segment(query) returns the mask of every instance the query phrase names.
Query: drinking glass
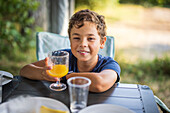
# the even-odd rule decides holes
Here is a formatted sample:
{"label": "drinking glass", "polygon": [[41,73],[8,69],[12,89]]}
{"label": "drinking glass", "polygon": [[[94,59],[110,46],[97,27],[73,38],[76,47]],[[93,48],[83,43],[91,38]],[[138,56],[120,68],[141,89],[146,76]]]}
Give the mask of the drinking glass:
{"label": "drinking glass", "polygon": [[52,69],[51,70],[47,70],[47,73],[51,76],[59,79],[55,82],[57,83],[53,83],[50,85],[50,89],[56,91],[61,91],[66,89],[66,85],[64,83],[60,83],[60,78],[66,75],[67,74],[69,69],[68,70],[69,64],[69,53],[65,51],[53,51],[49,53],[48,56],[49,60],[48,58],[48,66],[52,66]]}
{"label": "drinking glass", "polygon": [[68,86],[69,86],[70,102],[70,109],[72,113],[78,113],[79,111],[87,106],[87,102],[89,90],[89,87],[91,83],[91,80],[85,77],[80,77],[76,76],[78,77],[72,77],[67,80]]}

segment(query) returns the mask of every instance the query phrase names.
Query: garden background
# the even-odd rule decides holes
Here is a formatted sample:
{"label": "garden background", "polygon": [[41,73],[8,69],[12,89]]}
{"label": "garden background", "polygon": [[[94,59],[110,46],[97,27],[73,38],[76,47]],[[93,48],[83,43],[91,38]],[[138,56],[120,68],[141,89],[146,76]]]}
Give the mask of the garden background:
{"label": "garden background", "polygon": [[[115,51],[116,49],[115,60],[120,64],[122,72],[121,73],[121,83],[131,83],[147,85],[152,89],[154,94],[157,96],[170,108],[170,7],[170,0],[75,0],[75,12],[81,9],[85,9],[87,8],[95,11],[105,16],[107,28],[107,35],[115,36]],[[35,1],[36,0],[0,0],[0,70],[2,70],[10,72],[14,75],[19,75],[19,71],[21,67],[29,63],[36,61],[35,38],[35,33],[39,31],[45,31],[41,26],[37,26],[33,14],[40,6],[39,0]]]}

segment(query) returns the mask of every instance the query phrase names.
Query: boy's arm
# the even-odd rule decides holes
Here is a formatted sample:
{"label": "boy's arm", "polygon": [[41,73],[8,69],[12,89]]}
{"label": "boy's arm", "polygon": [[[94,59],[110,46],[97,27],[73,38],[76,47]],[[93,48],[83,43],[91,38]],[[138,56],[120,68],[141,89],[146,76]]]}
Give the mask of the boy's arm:
{"label": "boy's arm", "polygon": [[90,72],[76,73],[72,73],[67,75],[66,77],[67,79],[71,77],[77,76],[81,76],[86,77],[90,79],[92,83],[91,82],[90,89],[88,89],[92,92],[103,92],[107,90],[113,86],[117,79],[117,73],[114,71],[110,69],[105,69],[107,70],[104,70],[99,73]]}
{"label": "boy's arm", "polygon": [[39,61],[23,66],[25,67],[21,68],[20,73],[21,76],[31,79],[36,80],[43,80],[52,81],[56,81],[54,77],[51,77],[47,75],[46,70],[50,69],[50,67],[47,67],[46,64],[47,60],[46,62],[47,59]]}

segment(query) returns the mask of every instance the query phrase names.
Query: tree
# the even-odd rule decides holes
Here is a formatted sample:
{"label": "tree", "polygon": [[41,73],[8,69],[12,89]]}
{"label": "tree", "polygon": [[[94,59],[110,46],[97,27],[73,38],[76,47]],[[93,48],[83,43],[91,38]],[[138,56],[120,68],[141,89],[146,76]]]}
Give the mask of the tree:
{"label": "tree", "polygon": [[31,45],[33,36],[32,36],[34,32],[33,33],[34,23],[34,19],[31,14],[34,11],[38,8],[39,4],[37,1],[33,0],[0,0],[0,57],[4,54],[12,54],[16,48],[22,51],[26,51]]}

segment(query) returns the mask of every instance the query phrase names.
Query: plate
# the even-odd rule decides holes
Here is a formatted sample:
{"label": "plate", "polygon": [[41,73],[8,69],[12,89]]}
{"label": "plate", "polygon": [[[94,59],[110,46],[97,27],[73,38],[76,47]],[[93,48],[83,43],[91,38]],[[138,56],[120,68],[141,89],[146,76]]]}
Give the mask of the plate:
{"label": "plate", "polygon": [[1,113],[8,113],[8,111],[12,111],[9,113],[24,113],[22,112],[27,113],[39,113],[40,108],[42,105],[52,109],[67,111],[69,112],[67,113],[70,113],[69,110],[66,105],[59,101],[54,99],[42,97],[27,97],[21,96],[14,99],[11,99],[10,101],[3,103],[0,105],[0,109],[4,112]]}
{"label": "plate", "polygon": [[0,73],[4,73],[2,74],[8,77],[2,77],[2,85],[4,85],[10,82],[11,80],[12,82],[13,76],[11,73],[4,71],[0,71]]}
{"label": "plate", "polygon": [[79,113],[135,113],[127,108],[121,106],[110,104],[94,104],[96,105],[92,105],[85,108],[80,111]]}

